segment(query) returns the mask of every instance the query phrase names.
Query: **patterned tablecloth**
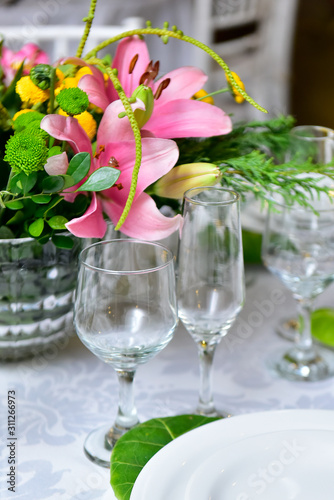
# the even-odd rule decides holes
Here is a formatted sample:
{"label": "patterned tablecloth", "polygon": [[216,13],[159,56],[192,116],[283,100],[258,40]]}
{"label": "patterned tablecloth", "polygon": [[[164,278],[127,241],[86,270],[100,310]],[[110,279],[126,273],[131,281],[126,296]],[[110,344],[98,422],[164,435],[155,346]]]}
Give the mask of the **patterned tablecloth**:
{"label": "patterned tablecloth", "polygon": [[[88,432],[99,425],[113,423],[117,402],[117,379],[113,369],[96,358],[74,336],[61,346],[53,346],[40,358],[0,365],[1,374],[0,401],[1,455],[0,498],[20,500],[115,500],[109,482],[109,471],[90,462],[83,453],[83,442]],[[244,308],[231,330],[218,347],[214,364],[214,389],[217,408],[228,410],[235,414],[282,409],[303,408],[334,409],[334,379],[313,383],[300,383],[283,380],[271,373],[266,365],[266,361],[272,353],[289,344],[275,333],[274,328],[280,317],[294,314],[294,301],[277,279],[261,268],[253,268],[248,271],[247,297]],[[195,344],[180,324],[173,340],[157,357],[138,369],[135,382],[135,394],[139,415],[142,421],[152,418],[192,412],[197,402],[198,380],[198,362]],[[15,396],[15,440],[8,439],[8,392]],[[8,490],[11,471],[9,461],[13,450],[15,461],[15,493]],[[333,305],[334,290],[332,285],[323,296],[321,301],[328,306]]]}

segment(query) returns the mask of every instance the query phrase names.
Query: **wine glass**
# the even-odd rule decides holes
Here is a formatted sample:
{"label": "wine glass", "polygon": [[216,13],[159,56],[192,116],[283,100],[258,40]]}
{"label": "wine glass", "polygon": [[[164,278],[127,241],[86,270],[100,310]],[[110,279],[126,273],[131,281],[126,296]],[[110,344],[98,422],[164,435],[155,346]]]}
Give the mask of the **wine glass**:
{"label": "wine glass", "polygon": [[[329,163],[333,160],[334,154],[334,131],[329,128],[321,126],[305,125],[292,128],[290,135],[290,144],[286,153],[286,160],[289,161],[293,160],[296,164],[305,162],[307,159],[314,164],[320,164],[324,165]],[[283,318],[277,326],[276,330],[279,335],[287,340],[293,341],[297,341],[299,336],[299,323],[298,318]],[[309,177],[311,174],[307,174]]]}
{"label": "wine glass", "polygon": [[203,187],[187,190],[184,196],[183,211],[184,221],[180,237],[178,252],[177,289],[179,316],[188,332],[197,344],[200,368],[199,400],[196,413],[208,416],[218,416],[219,412],[215,408],[212,392],[212,367],[215,350],[221,340],[228,332],[244,303],[244,272],[240,218],[239,195],[233,191],[219,187]]}
{"label": "wine glass", "polygon": [[294,346],[285,352],[274,357],[271,362],[273,367],[281,376],[293,380],[315,381],[325,379],[333,374],[334,360],[334,354],[328,350],[313,345],[310,324],[311,315],[315,298],[321,294],[334,279],[334,206],[328,199],[315,201],[316,214],[313,209],[294,204],[288,206],[275,200],[273,208],[268,211],[262,246],[262,257],[265,265],[292,293],[298,307],[300,335]]}
{"label": "wine glass", "polygon": [[174,261],[172,252],[160,244],[128,239],[118,239],[95,243],[85,248],[80,254],[78,279],[74,311],[74,322],[78,336],[85,346],[101,360],[112,365],[118,375],[119,385],[119,403],[117,415],[113,427],[103,426],[91,432],[85,441],[84,450],[88,457],[98,464],[109,468],[111,451],[118,438],[139,422],[133,396],[133,380],[138,365],[145,363],[166,346],[171,340],[178,321],[175,287]]}

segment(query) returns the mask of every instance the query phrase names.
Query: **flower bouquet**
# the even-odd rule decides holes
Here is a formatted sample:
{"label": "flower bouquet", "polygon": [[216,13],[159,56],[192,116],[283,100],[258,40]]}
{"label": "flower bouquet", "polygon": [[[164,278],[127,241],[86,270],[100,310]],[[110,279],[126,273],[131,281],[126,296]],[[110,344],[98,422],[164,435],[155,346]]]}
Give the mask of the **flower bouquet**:
{"label": "flower bouquet", "polygon": [[[258,108],[263,109],[248,96],[241,81],[210,48],[185,35],[175,27],[153,28],[149,22],[146,28],[126,32],[103,43],[82,57],[97,3],[93,0],[76,56],[50,63],[46,54],[30,43],[14,54],[3,44],[1,48],[0,133],[0,238],[34,237],[41,243],[51,240],[58,246],[72,246],[73,240],[59,234],[65,230],[79,237],[103,237],[107,226],[106,217],[126,235],[151,240],[164,238],[178,229],[181,219],[178,209],[183,193],[189,187],[220,182],[241,192],[252,191],[256,197],[265,198],[271,186],[278,185],[285,195],[304,200],[302,186],[318,188],[312,179],[295,177],[302,170],[276,163],[266,154],[268,150],[277,157],[286,143],[293,119],[281,117],[267,122],[254,122],[233,128],[231,118],[215,105],[203,89],[208,78],[199,68],[182,66],[159,78],[159,62],[152,62],[143,36],[156,35],[165,43],[172,37],[198,46],[216,60],[226,74],[227,84],[219,93],[228,89],[239,103],[246,100]],[[118,42],[115,56],[98,57],[99,51]],[[166,217],[159,210],[164,203],[172,206],[176,212],[175,217]]]}

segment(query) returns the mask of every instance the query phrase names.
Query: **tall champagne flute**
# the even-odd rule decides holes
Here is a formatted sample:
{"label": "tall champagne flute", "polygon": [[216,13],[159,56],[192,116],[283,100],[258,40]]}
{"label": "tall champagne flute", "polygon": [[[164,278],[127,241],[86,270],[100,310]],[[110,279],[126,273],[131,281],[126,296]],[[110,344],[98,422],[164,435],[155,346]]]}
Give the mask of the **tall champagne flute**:
{"label": "tall champagne flute", "polygon": [[212,369],[215,350],[221,340],[228,332],[244,303],[244,272],[240,218],[239,195],[233,191],[219,187],[202,187],[188,190],[185,194],[183,208],[184,222],[180,237],[178,253],[177,288],[179,316],[187,330],[197,345],[199,357],[200,372],[199,400],[196,412],[208,416],[219,416],[214,404],[212,389]]}
{"label": "tall champagne flute", "polygon": [[[324,165],[330,163],[334,157],[334,130],[323,126],[307,125],[293,127],[290,134],[290,144],[286,153],[286,161],[292,161],[297,164],[303,163],[307,160],[316,165],[320,164]],[[279,323],[276,329],[277,333],[284,338],[291,341],[297,341],[300,334],[299,329],[299,323],[298,318],[283,318]],[[328,183],[328,178],[321,181]],[[305,174],[309,176],[312,174]]]}
{"label": "tall champagne flute", "polygon": [[133,395],[133,380],[138,365],[145,363],[154,356],[169,343],[178,322],[173,255],[168,249],[159,244],[127,239],[98,242],[85,248],[80,255],[78,280],[74,311],[74,321],[79,338],[90,351],[103,361],[112,365],[118,375],[119,385],[119,404],[116,419],[113,426],[104,426],[93,431],[88,436],[84,445],[85,452],[90,459],[101,466],[109,467],[111,451],[118,438],[138,423],[138,418]]}
{"label": "tall champagne flute", "polygon": [[317,214],[310,208],[305,208],[298,205],[286,206],[278,202],[268,212],[263,239],[262,256],[264,264],[292,293],[298,306],[300,335],[295,345],[288,350],[273,357],[271,361],[272,366],[281,376],[293,380],[315,381],[324,379],[333,375],[334,361],[334,354],[328,350],[313,345],[310,324],[310,318],[313,308],[314,299],[321,294],[334,279],[334,206],[328,201],[324,200],[317,202]]}

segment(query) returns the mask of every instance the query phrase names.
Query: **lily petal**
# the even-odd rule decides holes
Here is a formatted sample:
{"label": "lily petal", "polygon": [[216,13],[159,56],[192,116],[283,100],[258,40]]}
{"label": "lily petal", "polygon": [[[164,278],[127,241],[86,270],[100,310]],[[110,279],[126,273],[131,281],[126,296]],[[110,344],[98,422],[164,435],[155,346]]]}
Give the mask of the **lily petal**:
{"label": "lily petal", "polygon": [[[124,223],[120,229],[122,233],[134,238],[150,241],[160,240],[169,236],[179,228],[182,222],[181,214],[171,218],[165,216],[161,214],[152,198],[143,192],[133,204],[129,213]],[[105,211],[114,224],[117,224],[124,208],[116,203],[103,201],[103,207]]]}
{"label": "lily petal", "polygon": [[[135,201],[146,188],[171,170],[177,161],[179,152],[176,143],[171,140],[152,138],[144,138],[142,141],[142,161],[139,171],[135,197]],[[105,164],[112,154],[120,164],[121,174],[116,185],[108,190],[103,191],[103,197],[115,200],[115,202],[124,207],[129,193],[135,159],[135,150],[134,141],[129,141],[111,144],[108,144],[105,151],[100,155],[101,165]],[[121,189],[116,188],[121,185]]]}
{"label": "lily petal", "polygon": [[87,74],[82,77],[79,82],[78,87],[82,90],[88,94],[90,102],[104,110],[106,109],[110,102],[109,96],[107,96],[106,91],[105,85],[101,83],[99,79],[95,78],[95,76]]}
{"label": "lily petal", "polygon": [[72,117],[66,117],[61,115],[51,114],[44,117],[41,122],[40,127],[53,137],[60,140],[67,141],[71,146],[74,152],[77,153],[81,151],[86,151],[92,153],[91,142],[83,128],[79,124],[77,119]]}
{"label": "lily petal", "polygon": [[97,198],[96,193],[93,193],[92,200],[90,205],[84,215],[78,218],[72,219],[69,223],[65,224],[67,229],[73,234],[78,237],[87,238],[102,238],[105,233],[107,228],[107,224],[103,217],[101,201]]}
{"label": "lily petal", "polygon": [[[128,117],[119,118],[118,115],[124,112],[124,107],[121,101],[117,100],[110,104],[106,109],[104,113],[98,130],[97,139],[97,147],[104,146],[111,142],[117,142],[134,140],[134,134],[131,126]],[[136,103],[132,104],[133,112],[136,108],[145,110],[145,106],[141,101],[137,99]]]}
{"label": "lily petal", "polygon": [[67,155],[66,151],[62,153],[48,158],[46,163],[44,166],[45,171],[50,175],[65,175],[69,164]]}
{"label": "lily petal", "polygon": [[[140,78],[145,71],[150,61],[148,50],[145,41],[140,39],[136,36],[123,39],[118,44],[113,62],[113,68],[118,68],[118,77],[121,82],[127,96],[130,97],[135,88],[139,85]],[[138,54],[138,59],[131,75],[129,73],[130,64],[136,54]]]}
{"label": "lily petal", "polygon": [[170,82],[167,88],[163,90],[162,94],[155,103],[156,107],[168,101],[174,100],[177,95],[177,99],[184,98],[189,99],[198,91],[202,88],[209,77],[200,69],[195,67],[181,67],[168,73],[157,81],[154,86],[154,92],[163,80],[170,78]]}
{"label": "lily petal", "polygon": [[146,130],[150,131],[159,137],[166,138],[199,137],[208,137],[226,134],[232,130],[232,123],[230,117],[225,114],[223,110],[210,104],[189,99],[179,99],[170,101],[159,107],[159,112],[153,114],[145,126]]}

